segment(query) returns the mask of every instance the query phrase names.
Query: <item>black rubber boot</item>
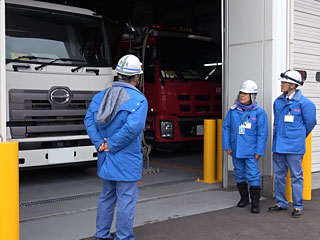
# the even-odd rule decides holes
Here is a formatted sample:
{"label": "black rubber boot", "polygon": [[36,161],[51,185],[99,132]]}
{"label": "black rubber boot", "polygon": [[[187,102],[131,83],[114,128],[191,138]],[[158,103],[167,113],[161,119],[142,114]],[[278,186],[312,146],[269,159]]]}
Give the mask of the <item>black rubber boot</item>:
{"label": "black rubber boot", "polygon": [[254,213],[259,213],[260,211],[260,203],[261,191],[261,187],[259,186],[251,186],[250,189],[251,205],[251,212]]}
{"label": "black rubber boot", "polygon": [[241,198],[237,205],[239,207],[244,207],[248,205],[249,205],[249,197],[248,184],[244,182],[240,182],[242,183],[237,183],[237,187],[240,194]]}

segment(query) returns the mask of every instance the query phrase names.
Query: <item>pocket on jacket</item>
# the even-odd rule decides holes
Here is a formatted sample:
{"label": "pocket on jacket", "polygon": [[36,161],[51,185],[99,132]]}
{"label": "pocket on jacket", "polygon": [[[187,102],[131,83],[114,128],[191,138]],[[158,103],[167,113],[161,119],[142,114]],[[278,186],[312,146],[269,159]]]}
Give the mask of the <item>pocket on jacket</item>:
{"label": "pocket on jacket", "polygon": [[248,134],[245,139],[246,142],[250,144],[256,144],[257,140],[257,139],[256,135],[250,135]]}
{"label": "pocket on jacket", "polygon": [[287,138],[303,138],[307,137],[305,136],[306,134],[306,130],[304,129],[297,129],[291,130],[293,129],[287,129],[286,127],[286,131],[285,134]]}
{"label": "pocket on jacket", "polygon": [[306,130],[302,123],[299,124],[295,122],[292,123],[285,123],[285,136],[289,138],[305,138],[306,136]]}
{"label": "pocket on jacket", "polygon": [[245,129],[245,134],[252,136],[256,136],[257,135],[256,124],[252,124],[251,128],[249,129]]}

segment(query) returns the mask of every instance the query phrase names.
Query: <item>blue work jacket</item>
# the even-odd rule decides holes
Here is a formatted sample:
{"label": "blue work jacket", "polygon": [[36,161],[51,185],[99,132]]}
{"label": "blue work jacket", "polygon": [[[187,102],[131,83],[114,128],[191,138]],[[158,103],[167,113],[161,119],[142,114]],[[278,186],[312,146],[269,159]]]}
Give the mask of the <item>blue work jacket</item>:
{"label": "blue work jacket", "polygon": [[[231,108],[228,112],[223,122],[222,135],[222,149],[225,150],[232,149],[232,156],[239,158],[254,158],[255,154],[260,155],[264,155],[268,134],[268,121],[267,116],[263,108],[259,106],[251,110],[245,111],[235,108]],[[251,122],[251,127],[245,129],[243,134],[240,134],[239,130],[239,126],[246,122]]]}
{"label": "blue work jacket", "polygon": [[[288,154],[305,154],[305,139],[309,134],[317,123],[316,118],[316,108],[314,103],[307,98],[303,96],[301,90],[296,90],[296,91],[292,99],[287,101],[285,94],[280,95],[274,102],[273,106],[274,112],[274,121],[273,142],[272,151],[277,153]],[[291,122],[285,121],[285,115],[293,115],[293,121]]]}
{"label": "blue work jacket", "polygon": [[[98,176],[104,179],[112,181],[136,181],[141,179],[143,158],[142,151],[141,140],[142,132],[145,126],[148,106],[147,100],[143,94],[136,88],[130,84],[125,82],[115,82],[112,87],[119,87],[124,89],[129,99],[127,100],[119,106],[115,103],[115,108],[111,110],[112,114],[107,122],[98,125],[97,119],[98,111],[106,93],[106,90],[104,90],[94,96],[88,109],[84,121],[88,135],[98,151],[99,146],[103,143],[105,138],[110,151],[98,152],[98,159],[97,168]],[[112,97],[105,102],[109,104],[110,101],[116,101],[119,99]],[[108,109],[109,105],[106,106]]]}

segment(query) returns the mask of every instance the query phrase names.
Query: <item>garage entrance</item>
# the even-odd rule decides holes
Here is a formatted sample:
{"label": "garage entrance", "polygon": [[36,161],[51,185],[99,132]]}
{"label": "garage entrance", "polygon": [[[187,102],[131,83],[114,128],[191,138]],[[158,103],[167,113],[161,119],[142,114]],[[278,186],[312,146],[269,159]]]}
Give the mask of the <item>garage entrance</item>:
{"label": "garage entrance", "polygon": [[[222,112],[222,5],[221,1],[121,1],[79,1],[71,0],[65,1],[51,0],[52,3],[61,3],[90,9],[103,16],[107,28],[113,67],[121,56],[130,52],[139,56],[144,62],[145,69],[144,86],[144,92],[149,102],[149,112],[145,135],[146,141],[159,151],[170,151],[170,154],[179,154],[180,149],[196,149],[202,155],[203,118],[222,118]],[[180,161],[179,166],[187,168],[202,168],[203,161],[196,158],[194,163]],[[177,165],[172,162],[170,164]]]}

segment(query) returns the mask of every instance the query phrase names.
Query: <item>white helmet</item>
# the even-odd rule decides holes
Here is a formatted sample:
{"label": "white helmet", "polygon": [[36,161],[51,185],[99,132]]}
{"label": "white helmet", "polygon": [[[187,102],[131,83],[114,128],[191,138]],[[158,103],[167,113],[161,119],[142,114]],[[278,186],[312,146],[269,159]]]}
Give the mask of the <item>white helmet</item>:
{"label": "white helmet", "polygon": [[258,88],[256,83],[252,80],[247,80],[243,82],[241,87],[239,91],[240,92],[246,93],[250,93],[257,94],[258,92]]}
{"label": "white helmet", "polygon": [[304,84],[303,83],[301,75],[298,71],[290,70],[289,70],[285,72],[280,74],[280,81],[285,82],[292,83],[296,84],[300,86]]}
{"label": "white helmet", "polygon": [[138,58],[135,56],[130,54],[122,57],[119,61],[115,70],[118,74],[130,76],[141,74],[143,73],[142,69],[141,68],[142,64]]}

